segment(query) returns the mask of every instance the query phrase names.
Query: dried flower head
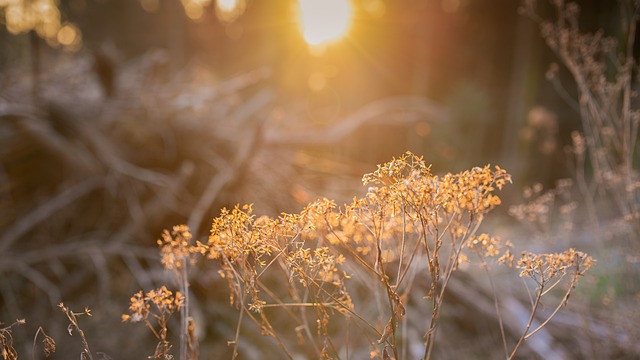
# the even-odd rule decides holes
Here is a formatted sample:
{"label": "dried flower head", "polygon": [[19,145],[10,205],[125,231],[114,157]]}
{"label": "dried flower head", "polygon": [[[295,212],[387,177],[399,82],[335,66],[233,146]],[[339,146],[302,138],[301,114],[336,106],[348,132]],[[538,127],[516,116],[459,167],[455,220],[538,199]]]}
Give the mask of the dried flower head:
{"label": "dried flower head", "polygon": [[476,236],[476,235],[471,236],[466,244],[466,246],[473,250],[481,256],[486,258],[499,256],[504,256],[504,252],[509,250],[512,245],[509,241],[504,242],[501,238],[497,237],[493,237],[485,233],[480,234]]}
{"label": "dried flower head", "polygon": [[160,248],[161,258],[161,262],[166,270],[179,271],[183,269],[186,261],[191,264],[195,263],[194,252],[191,242],[192,236],[187,226],[183,225],[173,226],[172,231],[164,230],[161,239],[157,240],[157,243]]}
{"label": "dried flower head", "polygon": [[122,314],[122,321],[133,322],[137,322],[147,320],[150,314],[155,317],[162,316],[169,316],[180,309],[184,303],[184,296],[179,292],[173,293],[164,286],[158,289],[153,289],[146,293],[140,291],[133,295],[130,300],[129,314]]}
{"label": "dried flower head", "polygon": [[259,233],[254,231],[254,220],[252,205],[244,205],[241,209],[237,204],[230,212],[227,208],[222,208],[221,215],[213,220],[212,226],[207,244],[198,243],[198,251],[209,258],[214,259],[227,259],[232,262],[250,255],[259,257],[270,252],[270,248],[262,244],[259,240]]}
{"label": "dried flower head", "polygon": [[561,253],[536,254],[529,252],[524,252],[518,262],[517,267],[520,271],[520,277],[529,277],[535,280],[538,285],[545,284],[557,276],[563,276],[572,271],[577,277],[582,275],[596,262],[585,253],[572,248]]}
{"label": "dried flower head", "polygon": [[[160,288],[151,290],[146,293],[140,291],[130,298],[129,314],[122,314],[122,322],[143,322],[152,332],[158,341],[154,354],[148,357],[154,359],[171,359],[174,357],[169,354],[171,346],[168,340],[168,322],[172,314],[179,311],[184,305],[184,296],[179,292],[172,293],[164,285]],[[150,316],[157,323],[156,327],[152,324],[149,318]]]}

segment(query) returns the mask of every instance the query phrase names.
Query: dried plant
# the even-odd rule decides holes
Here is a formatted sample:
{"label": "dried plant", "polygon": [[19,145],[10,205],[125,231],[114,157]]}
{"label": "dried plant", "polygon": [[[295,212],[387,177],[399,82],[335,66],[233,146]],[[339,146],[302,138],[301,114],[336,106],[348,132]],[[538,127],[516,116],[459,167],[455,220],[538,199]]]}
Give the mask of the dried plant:
{"label": "dried plant", "polygon": [[46,357],[48,357],[56,351],[56,344],[53,338],[52,338],[45,333],[44,329],[40,326],[36,332],[34,338],[33,345],[32,358],[35,359],[36,347],[36,342],[39,334],[42,333],[43,337],[43,351]]}
{"label": "dried plant", "polygon": [[180,359],[189,359],[193,358],[190,354],[194,353],[197,343],[197,339],[191,335],[189,321],[190,317],[188,312],[189,308],[189,290],[188,271],[189,267],[195,263],[195,253],[191,245],[192,236],[187,226],[174,226],[171,232],[166,230],[162,233],[162,239],[156,241],[161,250],[161,262],[166,269],[172,271],[178,281],[180,288],[180,293],[183,298],[183,306],[180,307],[181,319],[180,344]]}
{"label": "dried plant", "polygon": [[[539,254],[535,254],[528,252],[523,252],[517,266],[520,271],[520,277],[527,277],[536,283],[535,297],[532,302],[532,307],[531,314],[524,331],[518,342],[509,357],[509,359],[513,358],[522,342],[533,335],[541,329],[557,314],[561,307],[565,306],[573,289],[575,288],[579,279],[595,262],[591,257],[584,253],[572,248],[562,253]],[[542,297],[559,285],[566,276],[570,278],[564,295],[560,302],[548,317],[539,325],[534,330],[530,330],[532,324],[538,308],[541,304]]]}
{"label": "dried plant", "polygon": [[536,241],[557,243],[563,240],[567,241],[569,233],[574,230],[576,210],[578,206],[572,195],[573,183],[572,179],[561,179],[556,182],[555,188],[545,190],[542,184],[537,183],[532,186],[526,186],[523,191],[524,203],[509,207],[509,215],[513,217],[526,227],[533,235]]}
{"label": "dried plant", "polygon": [[[541,18],[536,11],[537,0],[526,0],[521,11],[537,22],[549,48],[553,50],[576,82],[578,94],[577,101],[569,99],[579,113],[582,123],[582,132],[572,133],[573,146],[571,151],[575,159],[574,167],[578,188],[584,196],[591,223],[596,226],[603,218],[603,213],[596,210],[596,199],[612,200],[619,217],[632,234],[640,235],[640,174],[638,170],[638,137],[640,126],[640,112],[637,106],[638,94],[634,87],[637,80],[634,76],[638,65],[633,55],[640,4],[636,1],[619,1],[621,16],[621,40],[606,36],[602,30],[592,33],[581,32],[579,25],[580,8],[576,3],[559,0],[552,1],[557,17],[551,21]],[[567,94],[557,76],[560,69],[557,64],[552,64],[547,76],[563,95]]]}
{"label": "dried plant", "polygon": [[[363,185],[369,186],[366,195],[340,208],[332,200],[322,199],[310,204],[298,214],[281,214],[278,218],[256,217],[250,205],[225,209],[214,219],[208,241],[191,244],[187,227],[176,227],[159,241],[164,267],[173,270],[193,261],[197,253],[205,260],[218,262],[220,276],[227,281],[230,292],[229,303],[240,310],[235,336],[228,344],[233,347],[232,359],[238,357],[243,323],[246,317],[258,325],[262,333],[273,338],[288,358],[294,358],[289,337],[294,333],[298,343],[313,351],[318,358],[341,358],[366,347],[371,358],[396,359],[407,357],[406,318],[409,295],[422,294],[424,302],[412,306],[429,307],[431,315],[421,325],[425,340],[423,358],[428,359],[433,356],[447,286],[461,263],[468,262],[471,254],[477,255],[488,275],[490,258],[511,267],[515,262],[511,243],[477,231],[486,214],[502,202],[495,192],[512,180],[501,167],[478,167],[457,174],[433,175],[422,158],[408,152],[363,176]],[[495,308],[500,325],[505,358],[513,358],[523,342],[542,328],[566,302],[578,280],[594,261],[585,254],[571,249],[563,253],[535,255],[526,251],[516,263],[522,277],[529,277],[537,284],[529,321],[511,352],[503,329],[497,291],[492,281]],[[542,297],[558,286],[566,276],[570,278],[566,292],[556,309],[541,325],[530,331]],[[140,292],[132,298],[131,313],[126,319],[146,320],[151,297]],[[349,331],[350,324],[359,327],[358,335],[355,339]]]}
{"label": "dried plant", "polygon": [[[184,296],[179,292],[173,293],[164,286],[158,289],[153,289],[144,294],[141,290],[130,298],[129,314],[122,314],[122,321],[129,322],[143,322],[148,327],[159,342],[153,355],[148,358],[166,360],[175,358],[170,353],[171,347],[168,335],[168,322],[172,314],[180,310],[184,305]],[[154,318],[157,325],[151,323]]]}
{"label": "dried plant", "polygon": [[93,360],[93,356],[83,330],[79,327],[77,316],[85,315],[90,317],[92,315],[90,309],[86,307],[83,312],[73,312],[70,308],[66,307],[62,302],[58,306],[67,317],[69,321],[69,325],[67,326],[67,330],[70,336],[72,336],[74,330],[78,333],[81,338],[83,346],[83,350],[81,354],[81,360]]}
{"label": "dried plant", "polygon": [[[0,328],[0,346],[2,359],[7,360],[18,360],[18,354],[13,345],[13,339],[12,328],[16,326],[26,324],[26,319],[19,319],[10,325],[2,328]],[[46,334],[41,326],[40,326],[36,332],[33,343],[32,359],[35,359],[36,349],[36,344],[39,334],[42,333],[43,337],[43,352],[46,358],[56,352],[56,344],[53,338],[52,338]]]}
{"label": "dried plant", "polygon": [[7,360],[11,360],[18,359],[18,355],[13,345],[13,340],[12,327],[25,324],[26,321],[23,319],[17,319],[15,322],[8,326],[0,328],[0,344],[2,352],[3,359]]}

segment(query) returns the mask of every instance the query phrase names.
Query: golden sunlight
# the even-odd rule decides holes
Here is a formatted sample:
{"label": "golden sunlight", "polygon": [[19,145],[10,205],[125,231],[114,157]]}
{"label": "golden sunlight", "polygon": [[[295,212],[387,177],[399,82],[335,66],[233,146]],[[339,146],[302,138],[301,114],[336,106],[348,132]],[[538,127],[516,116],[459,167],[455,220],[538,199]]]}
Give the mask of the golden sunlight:
{"label": "golden sunlight", "polygon": [[352,13],[352,9],[350,0],[299,0],[299,25],[305,40],[308,44],[314,46],[321,45],[338,40],[345,35],[350,25]]}
{"label": "golden sunlight", "polygon": [[217,0],[215,4],[216,17],[224,23],[228,24],[234,22],[238,17],[244,13],[246,6],[245,0]]}

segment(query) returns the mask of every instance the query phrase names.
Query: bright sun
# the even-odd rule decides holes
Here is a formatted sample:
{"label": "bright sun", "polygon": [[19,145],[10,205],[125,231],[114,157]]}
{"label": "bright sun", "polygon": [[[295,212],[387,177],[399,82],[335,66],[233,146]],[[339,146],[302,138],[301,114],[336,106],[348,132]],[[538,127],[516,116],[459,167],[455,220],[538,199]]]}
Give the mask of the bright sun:
{"label": "bright sun", "polygon": [[300,0],[299,5],[300,27],[305,40],[308,44],[313,46],[322,45],[336,40],[345,35],[349,27],[351,19],[352,11],[350,0]]}

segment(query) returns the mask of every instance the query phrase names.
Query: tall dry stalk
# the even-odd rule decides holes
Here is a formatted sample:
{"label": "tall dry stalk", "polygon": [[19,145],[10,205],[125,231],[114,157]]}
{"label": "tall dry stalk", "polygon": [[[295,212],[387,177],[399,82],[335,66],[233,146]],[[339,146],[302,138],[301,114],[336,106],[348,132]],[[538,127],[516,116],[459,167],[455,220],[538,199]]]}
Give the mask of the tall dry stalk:
{"label": "tall dry stalk", "polygon": [[[640,116],[637,72],[639,67],[633,53],[637,25],[640,8],[640,1],[622,0],[617,2],[620,15],[620,29],[616,38],[606,36],[602,30],[592,33],[584,33],[579,26],[580,7],[576,3],[559,0],[552,1],[556,14],[555,19],[549,21],[540,17],[536,11],[537,0],[525,0],[522,11],[539,24],[543,38],[575,80],[578,96],[575,107],[579,112],[582,123],[582,132],[574,132],[572,136],[575,159],[575,172],[577,184],[584,197],[592,225],[598,225],[606,215],[597,208],[597,200],[611,199],[617,215],[636,238],[640,233],[640,178],[638,158],[638,137],[640,126]],[[559,88],[563,87],[558,78],[559,65],[552,64],[546,76]]]}

